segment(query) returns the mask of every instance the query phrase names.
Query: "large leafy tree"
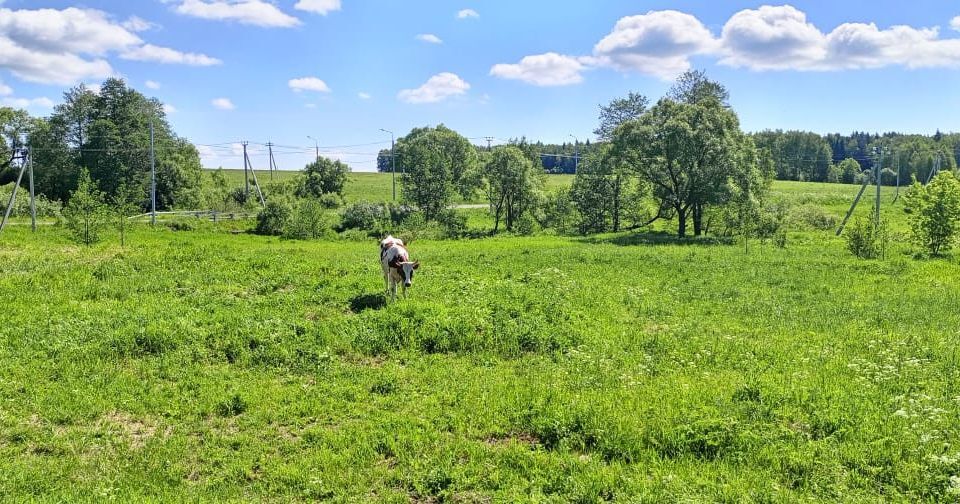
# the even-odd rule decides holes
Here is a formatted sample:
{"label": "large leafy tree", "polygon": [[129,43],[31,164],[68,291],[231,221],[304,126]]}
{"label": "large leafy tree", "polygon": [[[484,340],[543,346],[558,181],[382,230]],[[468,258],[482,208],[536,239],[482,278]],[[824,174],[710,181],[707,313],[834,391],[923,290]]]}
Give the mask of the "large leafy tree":
{"label": "large leafy tree", "polygon": [[960,183],[952,172],[942,172],[932,179],[931,183],[925,186],[916,181],[905,195],[905,209],[909,214],[910,227],[913,240],[916,245],[933,255],[939,255],[951,249],[960,230]]}
{"label": "large leafy tree", "polygon": [[661,100],[647,113],[638,120],[625,123],[616,130],[613,140],[613,154],[631,166],[650,187],[661,206],[671,208],[678,219],[678,236],[686,236],[688,218],[693,220],[695,235],[702,235],[705,211],[708,206],[727,203],[731,197],[730,182],[745,163],[756,163],[752,145],[741,131],[736,115],[717,100],[705,99],[698,103],[682,103],[666,98]]}
{"label": "large leafy tree", "polygon": [[19,169],[14,162],[15,158],[19,153],[30,130],[34,127],[35,123],[25,111],[0,106],[0,186],[15,181]]}
{"label": "large leafy tree", "polygon": [[398,168],[403,167],[402,194],[404,200],[417,206],[428,220],[436,219],[451,203],[456,193],[467,199],[475,193],[481,182],[478,166],[479,157],[475,147],[465,138],[449,128],[440,125],[435,128],[418,128],[413,130],[406,136],[398,139],[396,150]]}
{"label": "large leafy tree", "polygon": [[318,197],[328,194],[342,195],[349,171],[349,167],[338,160],[321,157],[315,161],[309,164],[304,168],[302,178],[297,191],[300,196],[313,197]]}
{"label": "large leafy tree", "polygon": [[502,218],[507,230],[512,230],[517,219],[535,207],[543,181],[543,171],[535,168],[529,156],[515,144],[494,148],[485,165],[485,172],[490,206],[495,218],[494,232],[498,231]]}

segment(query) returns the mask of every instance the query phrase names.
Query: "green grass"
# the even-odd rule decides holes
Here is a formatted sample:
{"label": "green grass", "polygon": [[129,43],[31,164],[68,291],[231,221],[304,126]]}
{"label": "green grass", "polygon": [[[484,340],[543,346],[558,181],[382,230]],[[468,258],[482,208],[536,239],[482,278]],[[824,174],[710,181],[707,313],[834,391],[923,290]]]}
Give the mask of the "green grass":
{"label": "green grass", "polygon": [[[658,223],[650,232],[582,238],[514,237],[466,241],[414,241],[410,249],[423,265],[409,299],[385,304],[374,241],[286,241],[229,232],[248,228],[250,222],[231,222],[187,232],[137,226],[125,250],[110,242],[87,249],[70,243],[61,227],[45,226],[35,235],[19,224],[4,231],[0,248],[0,494],[23,500],[157,500],[512,501],[943,501],[957,498],[960,470],[957,329],[960,325],[960,266],[954,258],[917,262],[901,242],[881,261],[851,258],[830,225],[815,231],[806,220],[842,217],[859,187],[777,181],[770,198],[790,202],[787,249],[754,242],[748,250],[707,240],[676,241],[671,222]],[[389,174],[351,174],[348,199],[388,199]],[[902,243],[905,218],[885,187],[883,211]],[[472,225],[489,225],[486,213],[470,210]],[[871,187],[856,215],[871,215]],[[549,177],[554,188],[571,177]]]}
{"label": "green grass", "polygon": [[[279,241],[206,225],[186,233],[137,226],[124,250],[111,242],[85,249],[69,242],[63,229],[47,226],[34,235],[21,225],[4,231],[0,248],[0,494],[20,500],[189,500],[386,502],[593,501],[942,501],[955,499],[960,469],[959,265],[955,259],[915,261],[900,244],[881,262],[852,258],[831,231],[791,231],[786,250],[754,243],[749,249],[702,240],[680,241],[658,232],[579,238],[543,237],[413,242],[410,250],[423,265],[408,299],[385,305],[375,241]],[[774,186],[785,198],[823,205],[830,214],[842,213],[854,187],[784,184]]]}

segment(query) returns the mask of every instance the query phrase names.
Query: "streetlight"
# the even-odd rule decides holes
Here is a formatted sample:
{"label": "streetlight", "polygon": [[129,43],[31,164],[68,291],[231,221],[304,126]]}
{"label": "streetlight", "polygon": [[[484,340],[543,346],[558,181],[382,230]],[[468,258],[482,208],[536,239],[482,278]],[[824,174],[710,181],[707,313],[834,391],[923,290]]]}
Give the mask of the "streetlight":
{"label": "streetlight", "polygon": [[572,134],[569,134],[569,136],[575,139],[575,174],[578,170],[579,158],[579,141],[577,137]]}
{"label": "streetlight", "polygon": [[392,131],[381,128],[380,127],[380,131],[390,133],[391,137],[391,152],[392,176],[393,196],[393,200],[396,201],[396,187],[395,170],[396,166],[395,159],[395,149],[394,134]]}
{"label": "streetlight", "polygon": [[319,162],[319,143],[317,139],[309,135],[308,134],[307,138],[312,140],[315,142],[316,154],[316,161]]}

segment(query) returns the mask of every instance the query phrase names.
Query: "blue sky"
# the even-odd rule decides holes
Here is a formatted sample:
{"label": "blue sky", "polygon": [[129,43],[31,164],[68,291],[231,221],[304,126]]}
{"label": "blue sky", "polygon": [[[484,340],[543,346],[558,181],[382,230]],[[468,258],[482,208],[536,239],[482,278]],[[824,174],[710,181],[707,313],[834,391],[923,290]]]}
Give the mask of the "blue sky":
{"label": "blue sky", "polygon": [[[343,159],[356,170],[372,170],[377,149],[390,146],[387,128],[402,136],[412,127],[444,123],[482,144],[485,136],[503,139],[524,135],[551,143],[591,138],[599,104],[634,90],[656,99],[666,91],[672,77],[686,68],[700,68],[730,88],[732,103],[747,131],[776,128],[848,133],[853,130],[919,132],[960,131],[960,2],[938,0],[763,3],[724,1],[605,1],[601,2],[325,0],[0,0],[0,102],[46,116],[65,89],[79,82],[94,84],[111,75],[123,76],[131,85],[166,102],[175,131],[200,145],[206,166],[241,167],[234,143],[242,140],[283,145],[276,160],[282,169],[298,169],[311,157],[306,151],[316,137],[324,154]],[[252,146],[254,164],[266,167],[260,147]]]}

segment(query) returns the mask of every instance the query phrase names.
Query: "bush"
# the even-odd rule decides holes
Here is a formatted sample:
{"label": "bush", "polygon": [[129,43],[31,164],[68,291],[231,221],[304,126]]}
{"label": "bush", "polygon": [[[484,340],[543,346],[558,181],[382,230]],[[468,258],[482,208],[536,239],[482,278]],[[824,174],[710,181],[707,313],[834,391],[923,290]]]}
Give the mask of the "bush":
{"label": "bush", "polygon": [[278,201],[270,201],[258,214],[256,219],[257,223],[254,232],[259,235],[276,236],[282,235],[288,224],[292,213],[290,207]]}
{"label": "bush", "polygon": [[468,233],[467,218],[466,216],[453,210],[448,210],[438,215],[438,221],[443,229],[445,237],[450,238],[460,238],[464,236]]}
{"label": "bush", "polygon": [[324,210],[318,201],[311,199],[305,199],[294,209],[282,234],[287,238],[300,239],[314,239],[323,237],[330,234],[331,230],[326,218]]}
{"label": "bush", "polygon": [[925,251],[935,256],[950,250],[954,244],[960,227],[960,183],[951,172],[941,172],[926,186],[922,186],[915,180],[912,186],[905,196],[905,211],[910,215],[909,219],[912,238],[914,243]]}
{"label": "bush", "polygon": [[313,197],[318,198],[329,194],[342,195],[344,186],[346,182],[349,169],[347,165],[339,161],[321,157],[316,161],[307,165],[303,171],[303,175],[300,179],[300,185],[297,191],[300,197]]}
{"label": "bush", "polygon": [[[35,205],[37,217],[43,217],[60,219],[62,216],[62,205],[59,201],[51,200],[40,194],[35,194]],[[30,202],[28,189],[20,187],[17,192],[16,198],[11,215],[15,217],[30,217]],[[0,214],[4,213],[10,198],[12,188],[12,184],[10,187],[0,188]]]}
{"label": "bush", "polygon": [[318,202],[320,203],[323,208],[330,209],[334,209],[339,207],[343,203],[343,199],[339,195],[333,194],[324,194],[318,198]]}
{"label": "bush", "polygon": [[340,226],[341,230],[352,229],[359,229],[369,231],[373,231],[377,229],[386,216],[384,205],[369,202],[359,201],[345,208],[342,214]]}
{"label": "bush", "polygon": [[866,219],[858,218],[848,230],[845,236],[848,250],[856,256],[863,259],[873,259],[882,257],[885,253],[887,238],[887,226],[885,221],[882,221],[878,224]]}
{"label": "bush", "polygon": [[802,229],[829,230],[835,229],[837,225],[837,218],[819,206],[811,204],[804,204],[790,209],[787,219],[792,226]]}
{"label": "bush", "polygon": [[515,227],[516,233],[520,235],[527,236],[534,234],[537,230],[538,225],[535,219],[528,213],[523,213],[517,220]]}
{"label": "bush", "polygon": [[82,169],[79,177],[77,189],[72,193],[68,204],[64,211],[68,228],[72,231],[74,239],[80,243],[90,245],[100,240],[100,232],[107,220],[107,213],[102,193],[96,187],[86,169]]}

